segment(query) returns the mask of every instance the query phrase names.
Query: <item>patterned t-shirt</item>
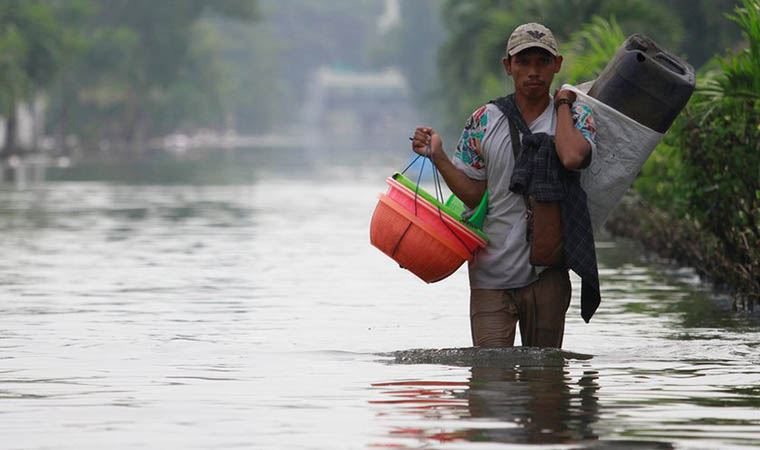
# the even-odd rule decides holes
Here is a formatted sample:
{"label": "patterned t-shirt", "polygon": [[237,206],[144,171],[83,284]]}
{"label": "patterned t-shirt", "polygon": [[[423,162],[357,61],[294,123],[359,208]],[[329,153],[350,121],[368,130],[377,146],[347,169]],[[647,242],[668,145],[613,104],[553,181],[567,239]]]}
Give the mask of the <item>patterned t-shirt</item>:
{"label": "patterned t-shirt", "polygon": [[[508,190],[514,163],[508,120],[494,104],[487,104],[477,109],[467,121],[455,152],[453,163],[471,179],[486,180],[489,197],[488,212],[482,229],[489,237],[488,245],[469,264],[471,289],[505,289],[522,287],[534,281],[542,269],[533,267],[529,261],[529,245],[525,237],[527,226],[524,199]],[[596,130],[590,106],[577,100],[572,108],[572,115],[576,127],[590,144],[593,158],[596,148]],[[529,125],[531,132],[554,135],[556,128],[556,112],[551,101],[544,112]]]}
{"label": "patterned t-shirt", "polygon": [[[474,112],[467,121],[455,151],[455,157],[476,170],[481,172],[485,167],[481,153],[481,144],[488,128],[489,113],[487,114],[488,105],[484,105]],[[572,117],[576,127],[592,147],[592,154],[595,149],[596,129],[591,108],[585,103],[576,100],[572,108]],[[551,133],[551,135],[555,135],[556,123]],[[479,177],[472,177],[476,179],[483,179]],[[552,120],[556,121],[556,117]]]}

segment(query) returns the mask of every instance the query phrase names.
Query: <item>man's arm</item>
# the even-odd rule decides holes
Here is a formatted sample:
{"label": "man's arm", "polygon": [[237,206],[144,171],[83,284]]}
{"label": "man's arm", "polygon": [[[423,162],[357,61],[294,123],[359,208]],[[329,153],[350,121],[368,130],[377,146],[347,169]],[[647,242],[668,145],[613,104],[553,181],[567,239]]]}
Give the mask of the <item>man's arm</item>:
{"label": "man's arm", "polygon": [[[576,94],[569,90],[561,90],[556,94],[554,99],[555,105],[559,105],[557,108],[557,124],[555,136],[556,148],[558,156],[564,167],[569,170],[575,170],[583,168],[591,151],[591,145],[584,137],[580,130],[574,125],[572,114],[572,104],[576,99]],[[560,99],[566,99],[569,103]]]}
{"label": "man's arm", "polygon": [[473,209],[477,208],[481,201],[486,189],[486,181],[473,180],[455,166],[444,150],[442,140],[438,134],[434,129],[427,127],[418,127],[415,131],[412,144],[412,148],[416,153],[430,157],[430,158],[443,177],[450,190],[470,208]]}

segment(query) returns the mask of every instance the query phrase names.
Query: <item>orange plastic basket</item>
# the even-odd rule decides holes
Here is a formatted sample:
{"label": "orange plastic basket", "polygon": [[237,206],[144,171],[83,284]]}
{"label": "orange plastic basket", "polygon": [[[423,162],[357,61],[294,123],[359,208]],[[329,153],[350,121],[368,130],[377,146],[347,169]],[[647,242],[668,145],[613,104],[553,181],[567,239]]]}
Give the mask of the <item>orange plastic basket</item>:
{"label": "orange plastic basket", "polygon": [[431,227],[388,196],[382,195],[374,212],[370,228],[370,237],[371,243],[397,262],[403,268],[407,269],[426,282],[431,283],[445,278],[458,269],[469,256],[466,252],[452,243],[440,238]]}
{"label": "orange plastic basket", "polygon": [[475,235],[463,240],[460,235],[465,232],[452,222],[450,218],[439,213],[435,207],[422,198],[415,196],[409,202],[409,192],[397,192],[408,188],[389,180],[390,189],[388,194],[381,194],[370,224],[370,240],[372,244],[394,260],[403,268],[407,269],[426,282],[431,283],[444,279],[453,273],[467,260],[471,259],[477,250],[485,246],[485,241]]}

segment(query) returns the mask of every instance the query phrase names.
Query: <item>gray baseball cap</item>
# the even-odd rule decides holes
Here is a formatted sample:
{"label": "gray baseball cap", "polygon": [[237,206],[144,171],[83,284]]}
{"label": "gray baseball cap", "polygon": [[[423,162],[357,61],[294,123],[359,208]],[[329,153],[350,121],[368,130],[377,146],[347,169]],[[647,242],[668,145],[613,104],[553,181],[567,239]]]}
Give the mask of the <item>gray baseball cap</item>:
{"label": "gray baseball cap", "polygon": [[519,26],[513,31],[508,40],[507,47],[507,52],[508,56],[512,56],[526,49],[533,47],[538,47],[546,50],[555,56],[559,55],[557,42],[554,37],[552,32],[546,27],[537,23],[528,23]]}

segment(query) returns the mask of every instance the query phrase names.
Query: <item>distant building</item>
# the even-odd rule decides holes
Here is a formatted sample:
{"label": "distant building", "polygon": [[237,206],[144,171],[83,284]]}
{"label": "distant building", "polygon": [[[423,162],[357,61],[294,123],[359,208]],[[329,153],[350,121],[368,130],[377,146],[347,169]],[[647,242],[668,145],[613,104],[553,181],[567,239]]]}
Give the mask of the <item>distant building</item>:
{"label": "distant building", "polygon": [[414,111],[411,104],[408,83],[402,73],[394,68],[376,72],[359,72],[322,67],[314,72],[308,87],[304,111],[305,132],[310,149],[315,156],[328,155],[334,152],[355,152],[361,155],[403,154],[409,147],[407,138],[416,124]]}

